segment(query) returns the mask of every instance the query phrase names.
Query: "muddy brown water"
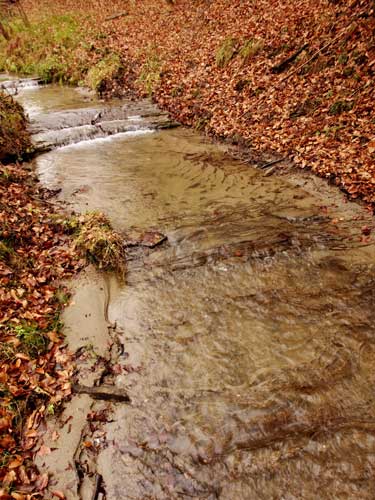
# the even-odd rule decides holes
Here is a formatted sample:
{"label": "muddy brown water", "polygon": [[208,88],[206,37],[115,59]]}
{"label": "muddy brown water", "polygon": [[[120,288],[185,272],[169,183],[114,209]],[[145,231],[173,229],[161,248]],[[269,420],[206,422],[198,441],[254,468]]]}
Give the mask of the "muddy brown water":
{"label": "muddy brown water", "polygon": [[[139,114],[127,117],[139,124],[139,130],[74,144],[40,155],[35,162],[42,183],[50,189],[62,189],[58,197],[76,211],[103,210],[117,229],[126,233],[154,229],[166,234],[168,241],[153,250],[135,251],[130,255],[127,282],[119,292],[113,291],[109,305],[109,321],[116,322],[123,349],[115,385],[131,396],[132,405],[114,404],[112,421],[106,424],[106,441],[97,458],[97,467],[104,481],[107,498],[141,499],[321,499],[374,498],[375,484],[375,291],[374,244],[364,240],[360,228],[373,222],[360,206],[342,203],[342,196],[318,182],[317,189],[299,186],[293,175],[271,176],[231,158],[221,146],[211,144],[196,133],[182,128],[158,131],[151,129],[140,105]],[[98,101],[73,89],[47,87],[22,89],[19,98],[36,122],[43,113],[98,105]]]}

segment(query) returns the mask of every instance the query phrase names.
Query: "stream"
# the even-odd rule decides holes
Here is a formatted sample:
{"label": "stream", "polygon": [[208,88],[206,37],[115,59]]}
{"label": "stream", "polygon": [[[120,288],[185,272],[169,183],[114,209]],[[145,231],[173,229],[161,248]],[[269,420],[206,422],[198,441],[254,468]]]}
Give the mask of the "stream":
{"label": "stream", "polygon": [[[131,404],[113,403],[111,418],[103,424],[105,441],[94,456],[107,499],[218,499],[222,500],[275,499],[374,499],[375,486],[375,245],[362,236],[362,226],[373,224],[370,215],[357,204],[344,202],[342,194],[319,179],[287,169],[283,175],[271,175],[231,156],[224,147],[174,123],[148,101],[103,102],[83,90],[53,86],[40,86],[37,81],[15,85],[18,99],[29,113],[34,141],[41,152],[34,161],[42,186],[59,191],[55,199],[76,212],[103,210],[117,230],[127,235],[159,231],[167,239],[153,248],[135,248],[129,255],[126,285],[109,278],[108,317],[122,346],[112,383],[131,398]],[[80,329],[88,328],[81,317]]]}

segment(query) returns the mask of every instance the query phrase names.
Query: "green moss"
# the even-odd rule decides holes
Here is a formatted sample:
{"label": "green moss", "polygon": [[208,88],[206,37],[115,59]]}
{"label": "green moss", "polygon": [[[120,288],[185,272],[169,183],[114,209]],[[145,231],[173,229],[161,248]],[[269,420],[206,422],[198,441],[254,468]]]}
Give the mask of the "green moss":
{"label": "green moss", "polygon": [[347,63],[349,58],[347,53],[343,53],[339,55],[338,60],[339,64],[344,65]]}
{"label": "green moss", "polygon": [[354,106],[354,101],[349,101],[339,100],[332,104],[329,109],[328,113],[331,115],[338,115],[344,112],[350,111]]}

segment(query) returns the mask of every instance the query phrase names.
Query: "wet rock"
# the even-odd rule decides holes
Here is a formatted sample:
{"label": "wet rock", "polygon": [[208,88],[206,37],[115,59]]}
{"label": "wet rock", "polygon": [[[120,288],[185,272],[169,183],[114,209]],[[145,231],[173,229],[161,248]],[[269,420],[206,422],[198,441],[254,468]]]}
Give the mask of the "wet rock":
{"label": "wet rock", "polygon": [[[120,133],[144,131],[175,127],[179,124],[169,119],[168,115],[146,104],[145,109],[141,109],[135,106],[124,106],[101,108],[82,109],[52,113],[45,115],[39,115],[31,121],[30,129],[34,146],[37,152],[43,152],[59,147],[84,141],[112,136]],[[141,111],[142,115],[134,114]]]}

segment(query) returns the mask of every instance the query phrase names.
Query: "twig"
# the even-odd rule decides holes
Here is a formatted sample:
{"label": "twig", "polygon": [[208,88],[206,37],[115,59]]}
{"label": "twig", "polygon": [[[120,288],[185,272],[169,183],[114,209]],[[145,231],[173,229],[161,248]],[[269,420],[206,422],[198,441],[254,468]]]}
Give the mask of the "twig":
{"label": "twig", "polygon": [[90,396],[94,399],[104,400],[108,401],[117,402],[129,403],[130,399],[128,395],[116,388],[111,386],[89,387],[78,384],[73,384],[72,387],[74,393],[79,394],[86,394]]}
{"label": "twig", "polygon": [[3,35],[4,38],[8,41],[10,40],[10,36],[8,32],[0,20],[0,34]]}
{"label": "twig", "polygon": [[92,500],[98,500],[98,499],[100,492],[102,483],[102,479],[103,479],[101,475],[97,473],[96,475],[95,482],[95,486],[92,497]]}
{"label": "twig", "polygon": [[263,169],[267,168],[271,166],[281,162],[288,158],[287,157],[283,157],[283,158],[271,161],[260,166],[257,168]]}
{"label": "twig", "polygon": [[264,175],[267,177],[270,176],[276,171],[277,167],[276,166],[272,166],[274,167],[268,169],[265,173]]}

